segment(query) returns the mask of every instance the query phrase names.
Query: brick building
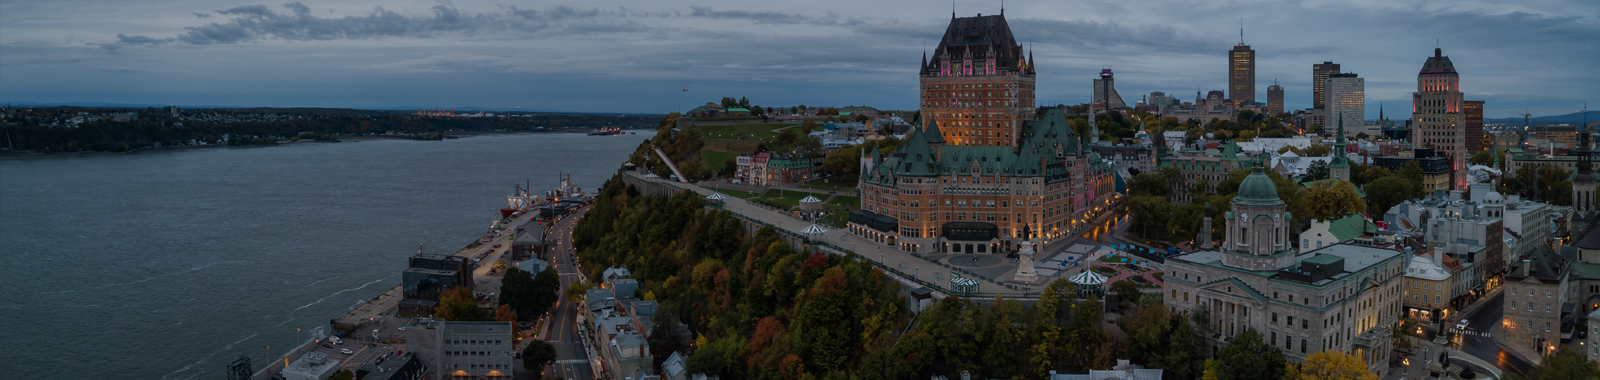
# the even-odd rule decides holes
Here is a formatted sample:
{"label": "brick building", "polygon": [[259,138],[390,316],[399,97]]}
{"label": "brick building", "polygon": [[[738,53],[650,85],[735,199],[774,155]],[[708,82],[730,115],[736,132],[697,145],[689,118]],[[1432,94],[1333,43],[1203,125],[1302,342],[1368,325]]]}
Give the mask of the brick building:
{"label": "brick building", "polygon": [[954,145],[1015,146],[1024,123],[1034,118],[1035,76],[1031,56],[1025,56],[1022,47],[1016,40],[1003,15],[982,16],[957,18],[953,16],[930,61],[925,55],[920,69],[921,106],[922,118],[929,120],[937,119],[942,122],[942,140]]}

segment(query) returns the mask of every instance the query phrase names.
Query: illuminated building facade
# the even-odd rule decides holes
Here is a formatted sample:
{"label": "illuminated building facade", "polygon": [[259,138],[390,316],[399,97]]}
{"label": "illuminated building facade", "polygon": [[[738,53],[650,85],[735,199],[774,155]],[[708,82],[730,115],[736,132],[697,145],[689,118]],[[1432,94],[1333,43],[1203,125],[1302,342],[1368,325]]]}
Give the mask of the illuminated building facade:
{"label": "illuminated building facade", "polygon": [[[1418,76],[1417,89],[1413,96],[1412,138],[1416,148],[1432,148],[1450,156],[1452,172],[1459,172],[1465,169],[1466,137],[1463,93],[1459,84],[1459,76],[1450,59],[1442,54],[1441,49],[1436,48],[1434,56],[1427,58]],[[1465,175],[1454,175],[1450,190],[1465,189]]]}
{"label": "illuminated building facade", "polygon": [[943,139],[951,145],[1009,146],[1014,148],[1024,122],[1034,118],[1035,74],[1031,56],[1025,56],[1021,45],[1017,43],[1003,14],[999,15],[952,18],[931,59],[924,57],[920,74],[921,114],[924,120],[938,119],[942,122]]}
{"label": "illuminated building facade", "polygon": [[1077,235],[1073,232],[1087,227],[1099,212],[1108,211],[1115,190],[1110,166],[1081,142],[1061,109],[1050,109],[1040,120],[1024,122],[1017,150],[1007,146],[951,145],[942,138],[943,119],[930,119],[925,129],[913,128],[906,142],[891,156],[883,157],[876,150],[864,155],[861,173],[861,209],[851,213],[848,228],[850,233],[909,252],[942,252],[988,254],[1014,252],[1025,227],[1031,227],[1047,243],[1056,237]]}
{"label": "illuminated building facade", "polygon": [[1342,122],[1347,125],[1358,127],[1364,125],[1364,78],[1359,78],[1355,73],[1341,73],[1331,75],[1326,82],[1326,122],[1325,127],[1334,126]]}
{"label": "illuminated building facade", "polygon": [[1235,45],[1229,53],[1229,94],[1230,100],[1235,108],[1245,105],[1255,103],[1255,51],[1248,45],[1244,45],[1242,39],[1239,45]]}
{"label": "illuminated building facade", "polygon": [[1326,62],[1319,64],[1313,64],[1313,95],[1314,109],[1320,110],[1325,109],[1325,89],[1327,77],[1340,72],[1340,65],[1332,62]]}

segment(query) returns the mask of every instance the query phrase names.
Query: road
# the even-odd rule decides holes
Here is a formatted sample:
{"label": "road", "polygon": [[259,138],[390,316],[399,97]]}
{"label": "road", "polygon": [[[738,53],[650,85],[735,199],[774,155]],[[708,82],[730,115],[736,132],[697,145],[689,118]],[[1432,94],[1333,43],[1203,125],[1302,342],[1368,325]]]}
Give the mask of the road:
{"label": "road", "polygon": [[585,351],[579,333],[581,327],[577,322],[579,309],[565,297],[567,286],[580,281],[579,270],[574,261],[575,253],[573,244],[572,229],[585,214],[589,208],[583,207],[555,224],[546,234],[554,237],[554,242],[549,246],[550,252],[549,257],[560,275],[560,299],[551,313],[548,326],[548,332],[542,337],[555,347],[558,355],[556,363],[547,370],[545,378],[559,376],[572,380],[589,380],[593,378],[588,356]]}
{"label": "road", "polygon": [[[1464,317],[1469,324],[1465,331],[1454,329],[1454,326],[1445,326],[1445,336],[1448,340],[1450,348],[1462,351],[1494,365],[1506,373],[1517,373],[1526,377],[1533,365],[1500,347],[1489,335],[1489,330],[1501,321],[1503,313],[1502,304],[1504,300],[1503,292],[1497,292],[1491,296],[1479,301],[1482,305]],[[1432,340],[1437,336],[1437,332],[1431,329],[1423,329],[1422,340]]]}

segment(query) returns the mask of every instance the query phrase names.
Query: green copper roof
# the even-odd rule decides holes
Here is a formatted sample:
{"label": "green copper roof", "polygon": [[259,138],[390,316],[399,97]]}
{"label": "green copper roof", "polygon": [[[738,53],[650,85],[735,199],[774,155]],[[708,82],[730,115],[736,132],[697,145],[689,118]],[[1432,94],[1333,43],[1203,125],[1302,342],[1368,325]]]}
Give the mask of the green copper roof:
{"label": "green copper roof", "polygon": [[1274,183],[1263,171],[1261,167],[1256,167],[1251,174],[1246,177],[1240,185],[1235,201],[1247,201],[1267,203],[1276,203],[1281,202]]}
{"label": "green copper roof", "polygon": [[930,117],[924,132],[929,135],[926,138],[928,142],[933,143],[943,144],[945,141],[939,128],[937,122],[934,118]]}
{"label": "green copper roof", "polygon": [[1376,226],[1361,215],[1352,215],[1347,217],[1333,221],[1329,227],[1330,232],[1341,242],[1349,241],[1366,233],[1370,230],[1376,232]]}

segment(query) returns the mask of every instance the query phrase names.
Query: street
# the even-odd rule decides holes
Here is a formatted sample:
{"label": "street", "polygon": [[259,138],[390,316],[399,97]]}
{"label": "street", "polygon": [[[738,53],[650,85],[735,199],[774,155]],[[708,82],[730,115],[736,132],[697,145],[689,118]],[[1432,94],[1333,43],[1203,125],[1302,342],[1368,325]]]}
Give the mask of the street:
{"label": "street", "polygon": [[[1507,373],[1517,373],[1526,377],[1533,365],[1502,348],[1489,336],[1490,329],[1500,322],[1503,313],[1502,306],[1504,298],[1502,292],[1496,292],[1491,297],[1480,300],[1481,305],[1464,317],[1468,320],[1468,328],[1464,331],[1455,330],[1453,325],[1445,327],[1449,347],[1469,354],[1494,365]],[[1438,334],[1432,329],[1424,328],[1422,339],[1430,341]]]}
{"label": "street", "polygon": [[572,229],[587,211],[589,207],[584,207],[556,223],[547,233],[554,237],[554,242],[549,246],[551,263],[555,266],[560,276],[560,299],[551,312],[543,339],[553,345],[557,352],[557,361],[547,371],[545,378],[563,377],[570,380],[588,380],[594,377],[585,350],[578,332],[582,328],[577,322],[578,308],[565,297],[567,286],[579,281],[580,275],[576,262],[572,260],[575,256],[572,234]]}

